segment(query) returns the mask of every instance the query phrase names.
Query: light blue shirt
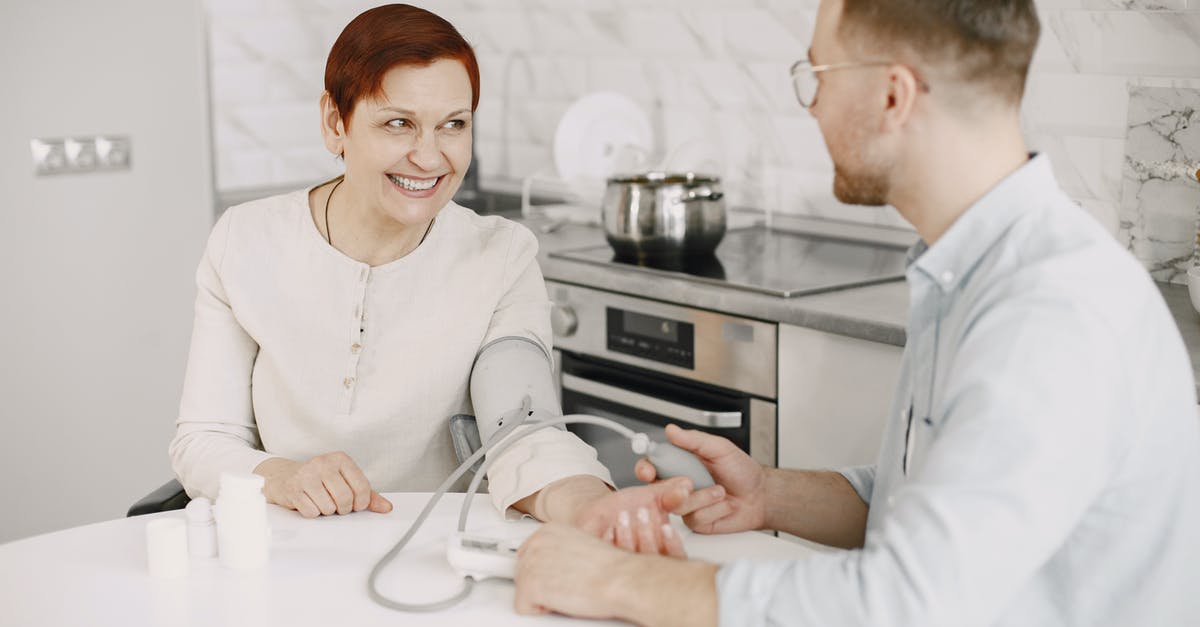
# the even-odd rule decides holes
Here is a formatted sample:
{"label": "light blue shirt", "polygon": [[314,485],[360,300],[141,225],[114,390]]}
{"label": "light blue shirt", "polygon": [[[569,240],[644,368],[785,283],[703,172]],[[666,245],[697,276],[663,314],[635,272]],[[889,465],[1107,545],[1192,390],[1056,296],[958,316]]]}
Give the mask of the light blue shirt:
{"label": "light blue shirt", "polygon": [[723,567],[717,576],[721,625],[908,626],[1200,625],[1200,431],[1193,376],[1178,330],[1146,271],[1058,188],[1047,158],[1038,155],[973,204],[932,247],[914,246],[907,272],[911,301],[901,374],[876,466],[843,471],[869,508],[865,547],[796,561],[738,562]]}

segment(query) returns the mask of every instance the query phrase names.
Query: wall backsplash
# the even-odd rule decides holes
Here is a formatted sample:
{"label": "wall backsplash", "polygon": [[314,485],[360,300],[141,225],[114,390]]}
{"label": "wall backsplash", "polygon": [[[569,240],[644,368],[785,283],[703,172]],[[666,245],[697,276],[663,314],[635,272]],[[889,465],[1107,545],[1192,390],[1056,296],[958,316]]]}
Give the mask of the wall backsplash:
{"label": "wall backsplash", "polygon": [[[557,121],[574,100],[592,91],[615,90],[637,101],[653,121],[660,157],[674,147],[673,167],[718,164],[731,204],[792,214],[905,227],[895,210],[844,206],[831,197],[832,166],[814,120],[794,100],[787,74],[790,64],[805,54],[812,28],[817,0],[429,0],[414,2],[447,17],[477,49],[483,84],[476,124],[479,174],[484,187],[509,187],[532,172],[552,171],[552,146]],[[1200,184],[1180,176],[1169,190],[1146,194],[1137,163],[1164,159],[1140,139],[1143,113],[1154,108],[1156,88],[1179,94],[1169,105],[1183,123],[1195,123],[1195,102],[1200,83],[1200,0],[1039,0],[1043,31],[1021,115],[1031,149],[1047,152],[1066,191],[1117,235],[1162,279],[1172,279],[1195,234],[1200,208]],[[299,186],[336,174],[341,168],[320,143],[317,112],[325,55],[346,21],[377,2],[346,0],[209,0],[212,88],[218,190],[223,193]],[[1200,159],[1200,130],[1175,133],[1177,162]]]}

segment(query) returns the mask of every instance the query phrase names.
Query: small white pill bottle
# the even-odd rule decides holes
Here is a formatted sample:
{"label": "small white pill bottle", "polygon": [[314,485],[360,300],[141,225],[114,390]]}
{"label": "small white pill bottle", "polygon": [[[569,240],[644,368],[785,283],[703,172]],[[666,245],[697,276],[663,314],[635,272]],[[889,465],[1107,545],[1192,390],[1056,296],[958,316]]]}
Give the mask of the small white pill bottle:
{"label": "small white pill bottle", "polygon": [[264,478],[257,474],[224,472],[221,476],[218,497],[214,508],[217,526],[218,554],[222,566],[233,569],[245,570],[260,568],[266,564],[269,551],[269,529],[267,521],[266,499],[263,494]]}

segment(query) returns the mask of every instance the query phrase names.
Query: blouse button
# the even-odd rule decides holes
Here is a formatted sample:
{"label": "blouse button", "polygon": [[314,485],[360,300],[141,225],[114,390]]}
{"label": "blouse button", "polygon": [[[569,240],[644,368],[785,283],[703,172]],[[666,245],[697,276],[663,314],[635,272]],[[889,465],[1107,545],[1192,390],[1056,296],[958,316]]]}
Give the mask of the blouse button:
{"label": "blouse button", "polygon": [[358,354],[361,350],[362,346],[358,343],[354,343],[350,348],[352,354]]}
{"label": "blouse button", "polygon": [[355,381],[354,377],[346,377],[343,382],[345,388],[348,389],[352,387]]}

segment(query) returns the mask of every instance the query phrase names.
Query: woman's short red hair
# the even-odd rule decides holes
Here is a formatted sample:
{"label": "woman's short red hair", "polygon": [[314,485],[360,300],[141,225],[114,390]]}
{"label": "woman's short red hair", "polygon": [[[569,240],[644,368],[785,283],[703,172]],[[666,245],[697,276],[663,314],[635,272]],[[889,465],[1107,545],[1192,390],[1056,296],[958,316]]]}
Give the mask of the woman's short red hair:
{"label": "woman's short red hair", "polygon": [[348,124],[355,105],[360,99],[377,97],[381,94],[384,75],[397,65],[427,65],[439,59],[454,59],[462,63],[468,75],[472,90],[472,111],[477,107],[479,96],[479,68],[473,49],[452,24],[433,13],[407,4],[389,4],[370,9],[357,16],[347,25],[332,46],[325,69],[325,88],[336,106],[344,123]]}

